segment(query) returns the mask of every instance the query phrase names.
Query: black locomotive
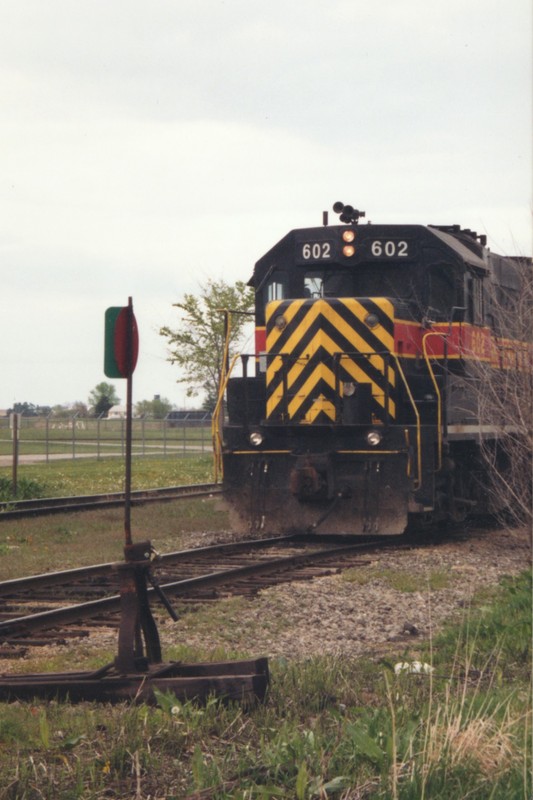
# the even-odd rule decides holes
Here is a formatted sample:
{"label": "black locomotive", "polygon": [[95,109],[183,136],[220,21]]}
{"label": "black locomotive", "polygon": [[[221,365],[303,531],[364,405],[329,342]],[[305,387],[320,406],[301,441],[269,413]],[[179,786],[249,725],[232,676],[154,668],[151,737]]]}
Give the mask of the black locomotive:
{"label": "black locomotive", "polygon": [[[224,384],[226,395],[225,419],[218,435],[226,498],[251,529],[278,532],[307,529],[333,533],[403,533],[409,522],[447,518],[460,519],[473,510],[486,510],[484,468],[479,452],[480,435],[490,438],[490,427],[477,417],[478,364],[489,364],[495,369],[514,369],[524,353],[523,345],[501,337],[492,312],[496,296],[512,300],[518,294],[517,259],[498,256],[487,250],[485,238],[458,226],[358,224],[365,213],[336,202],[341,224],[329,225],[326,213],[321,227],[291,231],[257,262],[250,283],[255,289],[256,349],[252,355],[240,357]],[[512,359],[501,357],[511,346]]]}

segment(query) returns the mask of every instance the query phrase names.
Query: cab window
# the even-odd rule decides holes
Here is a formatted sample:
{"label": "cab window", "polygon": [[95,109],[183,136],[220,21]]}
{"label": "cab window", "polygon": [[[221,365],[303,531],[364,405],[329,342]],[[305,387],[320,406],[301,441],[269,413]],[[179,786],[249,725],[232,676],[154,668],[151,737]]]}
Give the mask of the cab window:
{"label": "cab window", "polygon": [[439,320],[449,320],[452,308],[456,305],[455,298],[456,294],[455,291],[454,276],[452,268],[446,265],[437,265],[431,267],[428,272],[428,289],[427,304],[430,315],[435,317]]}
{"label": "cab window", "polygon": [[288,297],[288,279],[286,273],[276,273],[267,284],[265,288],[265,303],[266,303],[276,300],[282,300]]}
{"label": "cab window", "polygon": [[483,282],[481,278],[477,275],[470,273],[466,277],[466,302],[468,321],[477,325],[482,325],[484,321]]}
{"label": "cab window", "polygon": [[325,297],[348,297],[353,295],[353,281],[349,273],[345,270],[312,270],[306,272],[304,276],[304,297],[314,299]]}
{"label": "cab window", "polygon": [[312,272],[305,275],[304,280],[304,297],[315,299],[323,297],[324,286],[323,273],[316,272]]}

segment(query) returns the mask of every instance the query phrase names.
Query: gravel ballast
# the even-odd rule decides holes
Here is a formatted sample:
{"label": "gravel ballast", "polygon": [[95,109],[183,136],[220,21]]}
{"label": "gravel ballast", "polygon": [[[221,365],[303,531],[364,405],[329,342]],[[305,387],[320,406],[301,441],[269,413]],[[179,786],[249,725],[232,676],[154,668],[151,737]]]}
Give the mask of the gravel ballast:
{"label": "gravel ballast", "polygon": [[[221,648],[225,652],[236,652],[299,660],[318,655],[379,657],[387,653],[400,655],[408,646],[412,649],[438,631],[447,620],[459,619],[468,611],[474,592],[497,585],[503,576],[517,575],[531,565],[531,542],[529,530],[479,530],[435,540],[435,544],[377,551],[370,555],[366,566],[352,568],[353,581],[340,573],[308,580],[281,584],[261,590],[254,598],[239,598],[211,605],[205,615],[200,611],[184,615],[174,624],[167,615],[161,616],[159,603],[154,603],[165,659],[169,646],[185,644],[205,652]],[[30,647],[25,661],[28,670],[28,661],[65,654],[65,671],[101,650],[113,652],[117,645],[117,631],[109,628],[94,628],[86,640],[68,640],[60,647]],[[195,534],[182,540],[181,547],[207,545],[214,538],[207,534]],[[0,673],[18,672],[17,660],[0,659]],[[405,578],[410,590],[393,588],[397,578]],[[436,575],[444,588],[430,588]]]}
{"label": "gravel ballast", "polygon": [[[172,644],[184,641],[191,646],[245,649],[251,653],[299,659],[321,654],[360,656],[404,649],[407,644],[414,645],[437,631],[445,621],[456,618],[467,612],[474,593],[480,589],[496,586],[504,575],[517,575],[531,564],[531,541],[527,530],[497,530],[473,531],[431,546],[375,553],[369,566],[355,569],[368,572],[368,583],[347,582],[340,573],[307,581],[282,584],[262,590],[256,598],[239,604],[238,612],[229,618],[225,617],[220,625],[193,626],[184,620],[174,625],[164,622],[162,630],[164,644]],[[388,576],[404,573],[418,588],[414,591],[394,589]],[[428,583],[437,573],[446,588],[432,590]]]}

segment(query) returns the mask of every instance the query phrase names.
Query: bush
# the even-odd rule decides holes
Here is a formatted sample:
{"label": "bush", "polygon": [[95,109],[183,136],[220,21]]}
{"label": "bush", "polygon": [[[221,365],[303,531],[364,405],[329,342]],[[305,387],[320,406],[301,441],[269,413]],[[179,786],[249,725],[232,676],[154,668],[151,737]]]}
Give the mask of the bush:
{"label": "bush", "polygon": [[21,500],[31,499],[43,497],[45,490],[44,486],[34,480],[22,478],[17,482],[17,489],[16,496],[13,490],[13,481],[9,478],[0,476],[0,502],[9,502],[16,499]]}

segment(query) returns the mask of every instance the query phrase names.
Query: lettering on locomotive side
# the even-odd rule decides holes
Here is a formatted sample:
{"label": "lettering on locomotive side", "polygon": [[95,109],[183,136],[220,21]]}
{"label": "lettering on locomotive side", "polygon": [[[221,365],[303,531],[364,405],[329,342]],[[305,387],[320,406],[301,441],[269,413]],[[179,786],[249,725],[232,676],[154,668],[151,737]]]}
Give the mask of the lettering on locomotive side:
{"label": "lettering on locomotive side", "polygon": [[403,258],[409,257],[409,243],[405,240],[396,241],[394,240],[382,240],[380,239],[371,241],[370,249],[371,255],[379,258],[383,257],[390,258],[396,257]]}
{"label": "lettering on locomotive side", "polygon": [[470,342],[469,346],[470,354],[481,360],[490,360],[490,346],[489,333],[488,329],[469,326],[469,336]]}
{"label": "lettering on locomotive side", "polygon": [[328,241],[309,241],[298,244],[297,259],[305,262],[318,261],[330,261],[333,257],[333,249],[332,242]]}

